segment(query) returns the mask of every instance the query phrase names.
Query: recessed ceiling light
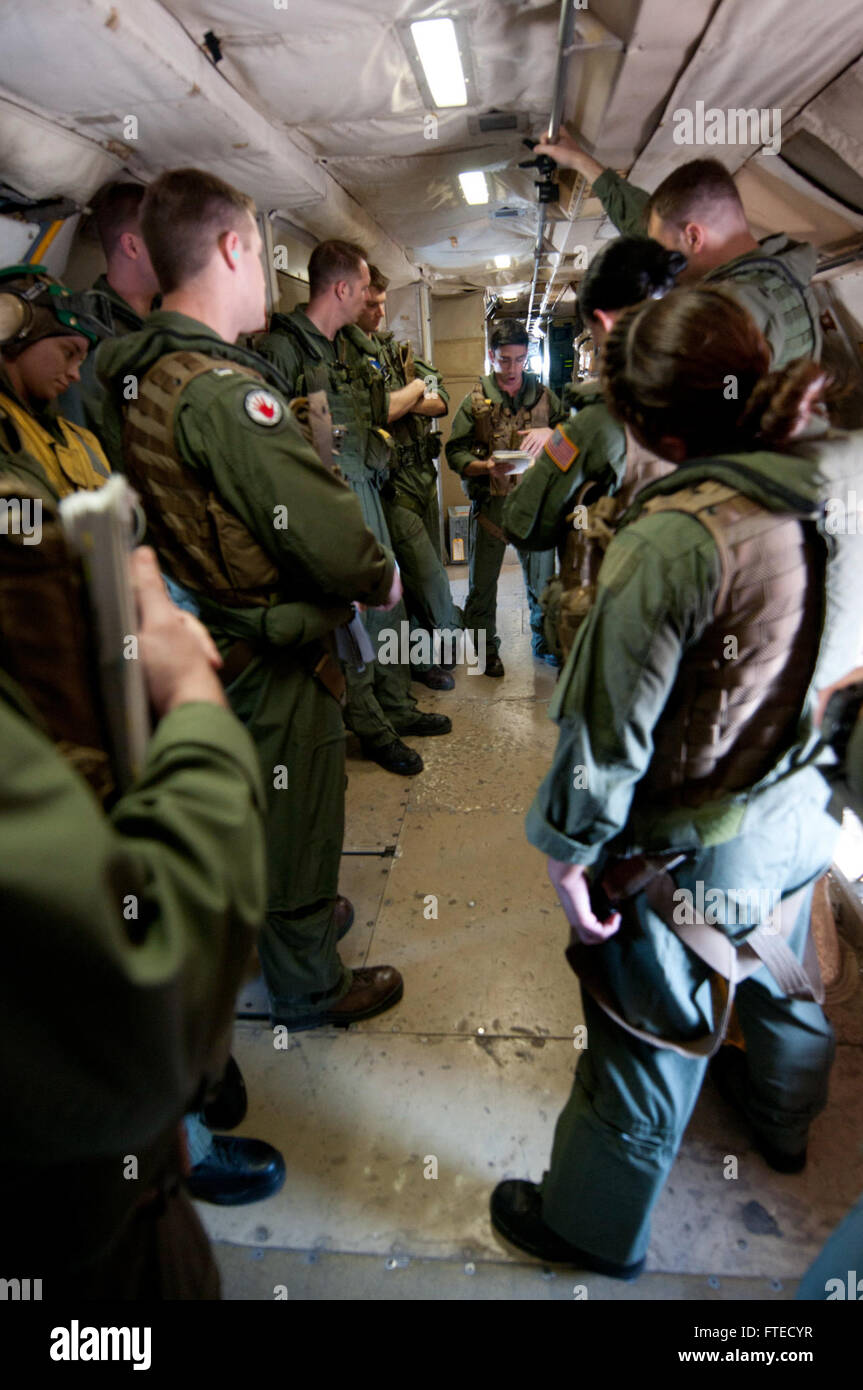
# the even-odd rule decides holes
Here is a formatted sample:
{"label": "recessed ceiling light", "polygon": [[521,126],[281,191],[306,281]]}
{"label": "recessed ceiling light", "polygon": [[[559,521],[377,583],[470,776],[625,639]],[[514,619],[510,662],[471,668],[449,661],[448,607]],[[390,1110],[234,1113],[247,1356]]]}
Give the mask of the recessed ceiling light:
{"label": "recessed ceiling light", "polygon": [[475,205],[488,203],[489,199],[488,187],[485,174],[481,171],[472,171],[459,174],[459,179],[466,202],[471,205]]}
{"label": "recessed ceiling light", "polygon": [[512,263],[512,257],[509,255],[495,255],[494,262],[497,269],[505,269],[510,267]]}
{"label": "recessed ceiling light", "polygon": [[437,18],[411,23],[410,30],[435,106],[439,108],[467,105],[467,91],[455,27],[451,18]]}

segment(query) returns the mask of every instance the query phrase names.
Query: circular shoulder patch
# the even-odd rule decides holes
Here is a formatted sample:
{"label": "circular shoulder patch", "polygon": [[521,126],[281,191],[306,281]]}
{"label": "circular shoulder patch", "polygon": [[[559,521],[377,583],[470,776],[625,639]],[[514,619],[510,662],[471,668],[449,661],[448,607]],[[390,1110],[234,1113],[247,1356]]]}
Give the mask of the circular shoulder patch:
{"label": "circular shoulder patch", "polygon": [[246,413],[255,423],[264,426],[274,426],[281,421],[283,414],[283,408],[278,399],[268,389],[258,388],[247,392],[243,402]]}

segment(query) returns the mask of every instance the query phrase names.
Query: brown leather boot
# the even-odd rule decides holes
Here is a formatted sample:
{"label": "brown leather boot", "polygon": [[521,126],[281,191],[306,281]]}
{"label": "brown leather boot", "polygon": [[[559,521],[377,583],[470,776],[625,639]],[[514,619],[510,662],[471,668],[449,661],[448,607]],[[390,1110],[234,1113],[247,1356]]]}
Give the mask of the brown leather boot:
{"label": "brown leather boot", "polygon": [[338,895],[335,899],[334,916],[337,928],[337,940],[341,940],[351,928],[355,919],[355,912],[352,903],[344,895]]}
{"label": "brown leather boot", "polygon": [[354,1022],[373,1017],[395,1005],[403,995],[403,979],[398,971],[388,966],[361,968],[353,970],[353,983],[347,994],[336,1003],[322,1011],[303,1015],[272,1017],[273,1024],[285,1024],[289,1031],[304,1031],[325,1026],[347,1027]]}

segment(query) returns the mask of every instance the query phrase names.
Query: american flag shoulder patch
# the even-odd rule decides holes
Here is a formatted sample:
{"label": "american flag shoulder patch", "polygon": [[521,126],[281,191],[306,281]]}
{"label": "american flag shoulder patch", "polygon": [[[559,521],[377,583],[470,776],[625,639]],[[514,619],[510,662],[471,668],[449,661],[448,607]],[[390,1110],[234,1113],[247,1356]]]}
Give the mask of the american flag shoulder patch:
{"label": "american flag shoulder patch", "polygon": [[578,446],[572,443],[558,426],[548,441],[545,447],[545,451],[560,470],[564,472],[568,471],[580,451]]}

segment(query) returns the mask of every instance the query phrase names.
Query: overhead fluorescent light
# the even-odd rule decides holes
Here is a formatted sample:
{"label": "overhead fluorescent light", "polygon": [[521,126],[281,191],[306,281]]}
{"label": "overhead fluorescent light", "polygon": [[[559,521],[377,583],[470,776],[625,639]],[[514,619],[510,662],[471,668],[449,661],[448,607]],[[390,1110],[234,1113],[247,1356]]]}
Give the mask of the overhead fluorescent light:
{"label": "overhead fluorescent light", "polygon": [[521,296],[518,290],[515,291],[509,290],[501,292],[501,298],[503,302],[514,302]]}
{"label": "overhead fluorescent light", "polygon": [[489,199],[488,187],[485,174],[481,171],[471,171],[459,173],[459,180],[466,202],[471,205],[475,205],[488,203]]}
{"label": "overhead fluorescent light", "polygon": [[494,262],[497,269],[506,269],[510,267],[512,263],[512,257],[509,255],[495,255]]}
{"label": "overhead fluorescent light", "polygon": [[455,27],[452,18],[438,18],[410,23],[410,31],[435,108],[463,106],[467,104],[467,88]]}

